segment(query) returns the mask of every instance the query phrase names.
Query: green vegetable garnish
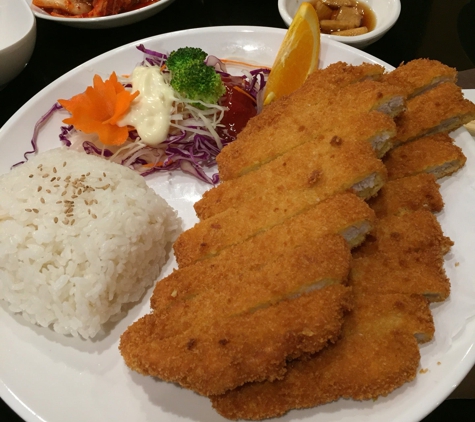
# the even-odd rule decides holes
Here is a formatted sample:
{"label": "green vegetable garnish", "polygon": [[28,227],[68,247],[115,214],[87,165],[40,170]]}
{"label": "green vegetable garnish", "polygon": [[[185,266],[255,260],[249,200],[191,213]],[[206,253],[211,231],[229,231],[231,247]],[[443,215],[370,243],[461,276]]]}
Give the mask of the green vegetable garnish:
{"label": "green vegetable garnish", "polygon": [[[226,90],[220,76],[213,67],[206,65],[205,60],[208,54],[199,48],[185,47],[172,52],[166,62],[167,67],[171,74],[171,86],[179,93],[183,96],[191,100],[212,104],[216,104],[220,98],[225,94]],[[197,107],[204,108],[202,104],[196,104]]]}

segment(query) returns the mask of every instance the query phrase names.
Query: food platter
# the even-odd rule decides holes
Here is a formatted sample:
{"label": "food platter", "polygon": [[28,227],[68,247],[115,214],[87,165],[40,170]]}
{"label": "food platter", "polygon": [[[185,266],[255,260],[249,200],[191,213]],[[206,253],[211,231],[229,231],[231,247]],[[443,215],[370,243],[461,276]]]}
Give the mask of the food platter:
{"label": "food platter", "polygon": [[36,17],[42,19],[50,20],[68,26],[80,28],[91,29],[111,28],[124,26],[138,22],[148,18],[156,14],[172,4],[176,0],[161,0],[148,6],[132,11],[111,16],[87,18],[72,18],[52,16],[37,6],[32,5],[32,0],[27,0]]}
{"label": "food platter", "polygon": [[[120,335],[132,322],[149,311],[150,290],[141,301],[130,308],[123,319],[107,327],[105,334],[91,341],[62,336],[48,329],[32,326],[7,311],[4,303],[0,303],[0,395],[26,422],[72,422],[113,420],[117,422],[174,421],[218,422],[225,420],[215,412],[207,399],[177,386],[131,372],[125,365],[117,349]],[[421,373],[414,382],[405,385],[385,398],[367,402],[343,400],[316,408],[290,412],[279,420],[286,421],[330,422],[335,421],[418,421],[443,401],[464,377],[475,363],[475,291],[472,281],[475,265],[470,256],[475,235],[475,222],[470,212],[475,205],[475,144],[466,130],[460,129],[452,135],[467,156],[467,165],[453,177],[441,181],[441,189],[446,205],[438,217],[446,234],[456,242],[444,265],[452,282],[452,295],[446,302],[432,307],[436,326],[435,340],[421,347]],[[60,98],[68,98],[84,90],[96,73],[106,78],[111,72],[128,73],[142,58],[142,53],[134,47],[141,43],[151,49],[167,52],[182,46],[191,45],[223,58],[234,58],[270,66],[285,33],[283,29],[256,27],[213,27],[176,32],[154,37],[132,43],[111,51],[83,64],[55,81],[26,103],[0,130],[0,174],[8,172],[12,164],[21,161],[24,152],[28,150],[35,122]],[[191,227],[196,220],[192,205],[210,186],[187,175],[162,173],[150,176],[146,181],[177,210],[185,228]],[[340,60],[355,64],[365,61],[386,65],[379,60],[347,45],[324,39],[321,47],[320,68]],[[57,137],[62,116],[57,114],[42,128],[39,138],[40,152],[59,145]],[[172,255],[164,268],[162,276],[169,273],[175,265]]]}

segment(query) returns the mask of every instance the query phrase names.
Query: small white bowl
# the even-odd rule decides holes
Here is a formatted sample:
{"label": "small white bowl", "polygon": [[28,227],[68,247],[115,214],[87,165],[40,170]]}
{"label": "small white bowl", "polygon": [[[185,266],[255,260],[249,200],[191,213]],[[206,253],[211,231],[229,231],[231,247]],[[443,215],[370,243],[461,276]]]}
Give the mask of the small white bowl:
{"label": "small white bowl", "polygon": [[[355,36],[339,36],[335,35],[321,34],[322,37],[326,37],[358,48],[362,48],[371,44],[380,39],[395,23],[400,15],[401,5],[400,0],[358,0],[359,2],[367,4],[374,12],[376,19],[376,24],[374,29],[366,34]],[[278,8],[281,16],[287,26],[290,26],[292,19],[300,5],[305,0],[278,0]]]}
{"label": "small white bowl", "polygon": [[26,2],[22,0],[0,0],[0,90],[13,79],[24,69],[32,55],[36,41],[36,22],[34,16]]}
{"label": "small white bowl", "polygon": [[52,16],[40,8],[32,5],[32,0],[27,0],[36,17],[56,22],[65,25],[73,27],[91,29],[95,29],[119,27],[139,22],[156,14],[167,7],[172,4],[175,0],[161,0],[158,2],[132,11],[110,16],[87,18],[73,18]]}

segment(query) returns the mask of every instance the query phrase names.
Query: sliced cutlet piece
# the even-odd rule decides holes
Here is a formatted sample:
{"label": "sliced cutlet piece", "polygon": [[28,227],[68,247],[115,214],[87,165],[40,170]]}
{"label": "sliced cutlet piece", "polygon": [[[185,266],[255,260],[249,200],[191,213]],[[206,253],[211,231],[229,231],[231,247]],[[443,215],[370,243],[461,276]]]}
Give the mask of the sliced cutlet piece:
{"label": "sliced cutlet piece", "polygon": [[286,373],[287,361],[323,348],[338,339],[346,312],[350,306],[350,289],[341,285],[333,285],[280,301],[274,305],[229,317],[214,318],[205,326],[194,326],[176,336],[164,339],[156,338],[160,333],[162,324],[162,315],[158,313],[148,314],[129,327],[121,337],[119,348],[126,363],[130,368],[142,374],[158,377],[166,381],[175,382],[202,395],[222,394],[226,391],[251,381],[274,380],[282,377]]}
{"label": "sliced cutlet piece", "polygon": [[[329,234],[316,239],[305,240],[297,246],[285,248],[285,252],[254,268],[245,267],[236,272],[226,272],[223,277],[216,277],[214,271],[206,276],[215,278],[210,282],[206,282],[203,287],[194,283],[198,274],[191,275],[191,280],[187,279],[193,266],[179,269],[156,285],[166,284],[165,288],[155,288],[151,302],[152,308],[156,313],[160,313],[160,332],[155,335],[155,339],[163,339],[181,334],[191,328],[203,327],[220,318],[229,318],[274,305],[283,300],[296,297],[309,291],[321,289],[329,285],[346,283],[350,267],[351,253],[347,242],[339,234]],[[168,297],[171,286],[174,290],[173,301]],[[203,276],[202,268],[198,266],[195,272]],[[159,296],[165,294],[164,299]]]}
{"label": "sliced cutlet piece", "polygon": [[334,95],[333,91],[340,89],[350,84],[365,80],[379,80],[383,75],[385,70],[383,66],[369,63],[363,63],[359,65],[352,65],[345,62],[336,62],[324,68],[316,70],[310,74],[303,85],[298,89],[292,93],[296,101],[300,101],[311,104],[315,104],[321,101],[326,101]]}
{"label": "sliced cutlet piece", "polygon": [[[385,114],[378,111],[372,111],[346,116],[342,116],[340,120],[338,117],[332,117],[334,125],[332,130],[327,128],[322,134],[316,135],[313,139],[307,142],[311,142],[328,138],[338,138],[345,139],[357,142],[364,141],[371,145],[377,157],[382,157],[387,151],[393,147],[392,139],[394,138],[397,132],[396,125],[393,118]],[[287,150],[284,154],[291,151]]]}
{"label": "sliced cutlet piece", "polygon": [[438,179],[452,174],[464,166],[466,158],[460,147],[454,144],[453,139],[448,135],[444,133],[440,133],[434,135],[426,136],[400,146],[390,151],[384,158],[384,162],[387,168],[389,180],[393,180],[422,173],[432,174]]}
{"label": "sliced cutlet piece", "polygon": [[443,199],[439,189],[441,189],[433,174],[420,173],[413,176],[404,177],[394,180],[389,181],[381,188],[376,196],[368,200],[368,203],[375,212],[377,217],[380,218],[390,215],[398,215],[420,209],[426,209],[432,212],[437,212],[441,211],[444,205]]}
{"label": "sliced cutlet piece", "polygon": [[[376,155],[379,158],[383,157],[393,146],[393,142],[392,141],[396,133],[396,125],[392,118],[380,112],[372,111],[360,117],[362,118],[353,120],[346,130],[341,129],[340,133],[343,138],[351,136],[352,139],[359,140],[365,140],[370,144]],[[346,132],[350,130],[354,132],[350,135]],[[357,124],[352,124],[357,120]]]}
{"label": "sliced cutlet piece", "polygon": [[[246,201],[234,203],[235,207],[229,207],[223,211],[199,222],[179,236],[173,246],[179,266],[185,266],[220,253],[223,249],[242,242],[283,222],[293,216],[301,213],[318,203],[338,193],[350,191],[365,199],[375,194],[386,180],[384,164],[374,156],[367,144],[344,143],[339,147],[335,147],[334,154],[323,158],[319,168],[313,170],[305,177],[306,187],[287,190],[286,179],[270,181],[268,188]],[[250,178],[249,182],[259,189],[259,178]],[[245,189],[239,192],[245,193]]]}
{"label": "sliced cutlet piece", "polygon": [[[404,111],[406,106],[406,99],[405,95],[399,87],[383,82],[370,80],[366,80],[351,85],[344,89],[338,91],[335,99],[335,103],[332,107],[336,106],[337,108],[334,113],[339,111],[342,115],[346,114],[358,113],[364,110],[371,111],[378,111],[391,117],[396,117]],[[353,101],[347,102],[351,97]]]}
{"label": "sliced cutlet piece", "polygon": [[376,220],[373,230],[364,243],[358,249],[353,252],[353,257],[360,257],[369,256],[375,253],[382,253],[394,256],[404,254],[411,256],[430,265],[437,265],[441,263],[445,254],[449,251],[453,243],[448,237],[444,236],[442,229],[434,214],[427,210],[418,210],[413,212],[404,214],[397,216],[389,216]]}
{"label": "sliced cutlet piece", "polygon": [[376,64],[364,63],[360,65],[353,65],[343,62],[336,62],[322,69],[318,69],[310,74],[302,86],[284,99],[273,102],[271,106],[266,106],[261,112],[264,116],[279,113],[290,104],[292,107],[296,104],[316,106],[330,104],[334,101],[337,91],[351,84],[368,80],[377,80],[381,78],[385,69],[381,66]]}
{"label": "sliced cutlet piece", "polygon": [[475,119],[475,104],[464,98],[461,89],[453,83],[445,82],[407,101],[407,109],[397,117],[396,121],[397,127],[397,134],[393,144],[396,146],[424,136],[439,133],[448,133]]}
{"label": "sliced cutlet piece", "polygon": [[[352,189],[356,184],[355,191],[362,187],[361,182],[365,183],[369,182],[368,177],[374,174],[385,180],[383,164],[374,156],[371,146],[363,141],[356,141],[350,138],[341,138],[337,136],[327,136],[327,137],[303,144],[284,154],[254,171],[236,179],[226,181],[207,191],[200,200],[193,205],[198,217],[202,220],[208,219],[230,208],[238,208],[248,201],[257,196],[272,195],[280,196],[296,190],[311,189],[316,198],[322,200],[336,193]],[[361,196],[366,198],[367,194],[362,190]]]}
{"label": "sliced cutlet piece", "polygon": [[220,254],[212,258],[200,261],[192,265],[176,270],[156,284],[151,301],[151,307],[156,310],[165,309],[173,305],[175,301],[194,297],[208,289],[213,289],[231,274],[242,274],[259,269],[266,263],[273,263],[278,267],[280,257],[288,254],[290,250],[299,246],[308,241],[317,244],[321,244],[319,239],[328,234],[341,234],[352,248],[363,241],[367,233],[372,229],[375,217],[374,213],[364,201],[350,193],[344,193],[330,198],[301,214],[289,219],[285,222],[255,236],[247,241],[223,250]]}
{"label": "sliced cutlet piece", "polygon": [[310,359],[297,360],[289,363],[284,379],[272,382],[250,383],[221,395],[211,397],[212,406],[223,416],[229,419],[244,419],[259,420],[283,415],[292,409],[308,408],[327,403],[343,398],[351,398],[357,400],[368,400],[387,395],[399,387],[415,378],[419,369],[420,355],[417,339],[429,340],[433,336],[434,328],[432,317],[427,301],[421,296],[398,295],[364,295],[356,298],[354,309],[346,318],[341,338],[338,342],[326,348]]}
{"label": "sliced cutlet piece", "polygon": [[[235,141],[229,144],[218,154],[217,159],[220,176],[222,181],[236,178],[254,170],[297,146],[326,135],[337,136],[344,138],[350,135],[350,127],[353,131],[353,139],[368,139],[376,132],[373,126],[368,133],[367,122],[360,116],[371,111],[388,109],[388,104],[392,105],[390,110],[399,110],[404,101],[397,87],[370,80],[366,80],[349,85],[337,91],[326,101],[322,101],[317,104],[309,104],[294,100],[293,95],[281,99],[265,107],[261,113],[250,120],[246,126],[240,133]],[[393,126],[387,118],[383,124]],[[363,137],[358,133],[363,132]]]}
{"label": "sliced cutlet piece", "polygon": [[447,277],[441,261],[435,257],[433,266],[403,253],[376,253],[366,257],[355,258],[352,263],[350,283],[356,295],[362,293],[371,294],[397,293],[408,294],[418,294],[423,296],[431,302],[438,302],[443,301],[450,295],[450,282]]}
{"label": "sliced cutlet piece", "polygon": [[413,60],[402,64],[392,71],[383,75],[382,80],[391,84],[401,87],[404,91],[408,99],[423,93],[428,90],[444,82],[451,82],[455,83],[457,79],[457,72],[455,68],[452,68],[436,60],[422,58]]}

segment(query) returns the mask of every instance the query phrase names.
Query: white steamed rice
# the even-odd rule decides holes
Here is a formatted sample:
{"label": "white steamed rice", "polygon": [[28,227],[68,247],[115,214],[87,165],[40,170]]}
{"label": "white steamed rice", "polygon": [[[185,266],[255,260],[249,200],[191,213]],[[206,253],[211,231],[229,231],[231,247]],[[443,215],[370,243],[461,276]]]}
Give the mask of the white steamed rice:
{"label": "white steamed rice", "polygon": [[29,321],[44,327],[51,326],[57,333],[93,338],[111,317],[120,315],[123,304],[139,300],[147,288],[156,280],[167,257],[167,245],[175,239],[180,225],[175,211],[145,183],[142,177],[129,169],[102,159],[63,148],[59,148],[38,155],[26,163],[15,168],[9,173],[0,177],[0,298],[7,302],[10,312],[19,313]]}

